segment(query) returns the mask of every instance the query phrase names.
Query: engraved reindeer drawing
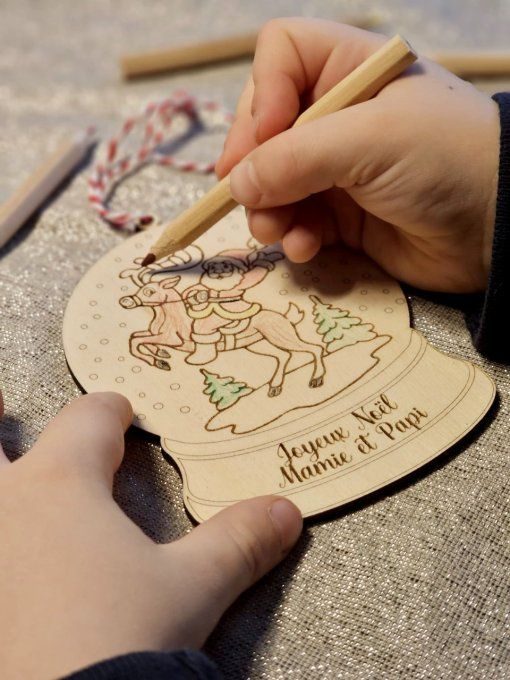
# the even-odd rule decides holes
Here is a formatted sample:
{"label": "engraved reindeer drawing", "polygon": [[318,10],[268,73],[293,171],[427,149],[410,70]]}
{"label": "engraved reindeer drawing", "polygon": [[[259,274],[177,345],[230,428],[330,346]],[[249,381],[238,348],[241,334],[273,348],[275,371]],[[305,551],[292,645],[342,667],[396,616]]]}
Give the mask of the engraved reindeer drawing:
{"label": "engraved reindeer drawing", "polygon": [[[123,296],[119,301],[122,307],[130,309],[142,306],[150,308],[153,314],[149,327],[131,334],[129,344],[131,354],[150,365],[163,370],[170,370],[171,349],[187,353],[186,363],[199,366],[207,365],[217,357],[217,353],[241,348],[274,358],[277,364],[269,381],[268,395],[273,398],[281,393],[287,366],[293,352],[308,353],[312,358],[312,372],[309,382],[311,389],[323,385],[325,370],[322,346],[302,340],[296,328],[305,315],[295,304],[290,303],[285,314],[264,308],[259,304],[244,299],[244,292],[261,282],[274,266],[274,262],[282,257],[281,253],[250,248],[224,251],[213,258],[205,259],[201,249],[194,245],[161,261],[142,268],[140,258],[134,260],[135,267],[119,273],[121,278],[129,278],[137,287],[135,294]],[[182,278],[176,273],[192,269],[201,269],[199,281],[180,292],[176,288]]]}

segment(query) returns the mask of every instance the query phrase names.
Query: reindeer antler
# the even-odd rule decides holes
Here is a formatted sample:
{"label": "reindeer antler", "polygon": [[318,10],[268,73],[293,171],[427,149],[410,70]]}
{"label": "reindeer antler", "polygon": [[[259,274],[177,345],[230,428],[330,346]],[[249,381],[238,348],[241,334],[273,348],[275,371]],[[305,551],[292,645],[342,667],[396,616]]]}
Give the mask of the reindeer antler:
{"label": "reindeer antler", "polygon": [[201,248],[193,244],[186,249],[180,250],[150,266],[159,265],[158,271],[171,272],[182,271],[194,268],[204,260],[204,254]]}
{"label": "reindeer antler", "polygon": [[142,286],[149,282],[153,275],[157,273],[167,273],[187,270],[196,266],[202,262],[204,258],[204,254],[201,248],[195,245],[191,245],[187,249],[178,251],[170,256],[144,267],[141,266],[144,257],[137,257],[132,262],[139,267],[124,270],[119,274],[120,278],[130,278],[137,286]]}

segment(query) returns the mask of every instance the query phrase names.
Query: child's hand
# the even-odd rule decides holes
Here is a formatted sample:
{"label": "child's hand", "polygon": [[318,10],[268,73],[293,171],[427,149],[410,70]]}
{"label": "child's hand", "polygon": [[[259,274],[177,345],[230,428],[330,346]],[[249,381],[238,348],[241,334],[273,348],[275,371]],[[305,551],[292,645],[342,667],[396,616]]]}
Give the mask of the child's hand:
{"label": "child's hand", "polygon": [[231,190],[235,199],[249,208],[248,217],[253,236],[266,245],[281,239],[288,258],[300,262],[310,259],[322,245],[340,241],[353,248],[362,249],[392,275],[416,286],[440,291],[469,292],[485,288],[490,263],[499,156],[499,122],[497,104],[473,87],[427,60],[421,60],[407,74],[387,86],[373,99],[286,132],[301,110],[320,97],[384,43],[385,38],[361,30],[329,22],[300,19],[283,19],[270,22],[259,35],[252,76],[240,99],[237,115],[216,170],[221,177],[231,170]]}
{"label": "child's hand", "polygon": [[279,562],[296,541],[301,529],[300,513],[288,500],[265,497],[240,503],[224,511],[172,545],[156,545],[133,524],[113,501],[111,494],[113,476],[123,457],[124,433],[133,416],[128,401],[115,393],[88,395],[69,404],[46,429],[32,450],[12,465],[0,452],[0,666],[3,679],[43,680],[58,677],[108,657],[134,651],[201,647],[225,610],[239,594]]}

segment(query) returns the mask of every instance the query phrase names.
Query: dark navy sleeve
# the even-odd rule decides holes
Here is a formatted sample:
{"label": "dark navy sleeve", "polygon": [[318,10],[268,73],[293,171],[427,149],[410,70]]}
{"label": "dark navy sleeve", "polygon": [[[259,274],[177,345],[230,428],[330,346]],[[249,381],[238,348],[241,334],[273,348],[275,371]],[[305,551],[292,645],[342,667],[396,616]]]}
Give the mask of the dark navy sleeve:
{"label": "dark navy sleeve", "polygon": [[99,663],[66,676],[65,680],[221,680],[221,677],[215,665],[201,652],[186,650],[171,652],[139,652],[113,658]]}
{"label": "dark navy sleeve", "polygon": [[500,93],[493,96],[499,107],[501,124],[500,141],[500,158],[496,212],[491,268],[487,289],[485,294],[466,317],[476,348],[490,359],[505,363],[510,363],[510,343],[504,329],[510,305],[510,93]]}

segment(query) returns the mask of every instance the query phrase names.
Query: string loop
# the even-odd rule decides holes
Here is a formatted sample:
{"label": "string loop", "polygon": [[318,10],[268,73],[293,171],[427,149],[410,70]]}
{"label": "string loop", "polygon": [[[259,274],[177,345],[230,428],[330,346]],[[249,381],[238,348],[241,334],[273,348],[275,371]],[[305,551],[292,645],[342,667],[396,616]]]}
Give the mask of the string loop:
{"label": "string loop", "polygon": [[[186,116],[190,129],[194,126],[208,127],[205,114],[216,113],[227,127],[234,119],[233,114],[211,101],[200,102],[185,92],[179,91],[163,101],[149,103],[140,116],[128,118],[124,123],[119,133],[107,142],[104,161],[97,164],[88,182],[88,199],[94,210],[114,228],[135,231],[152,223],[156,217],[150,214],[138,212],[118,211],[109,207],[109,201],[117,186],[127,177],[146,165],[153,163],[174,168],[183,172],[212,173],[215,163],[186,160],[173,156],[166,148],[175,119],[179,116]],[[134,141],[136,133],[139,137],[138,147]],[[135,149],[130,151],[129,142]]]}

